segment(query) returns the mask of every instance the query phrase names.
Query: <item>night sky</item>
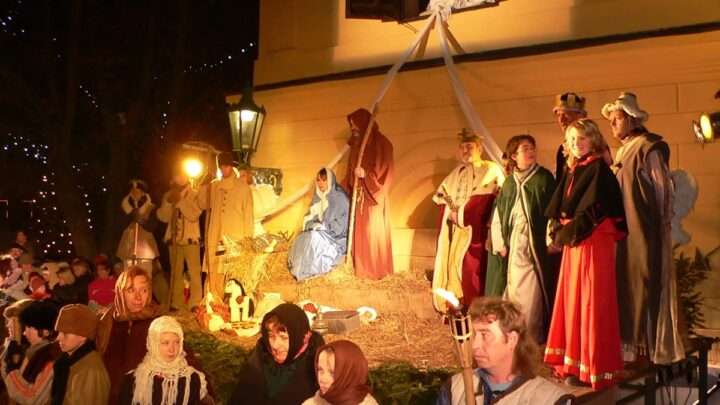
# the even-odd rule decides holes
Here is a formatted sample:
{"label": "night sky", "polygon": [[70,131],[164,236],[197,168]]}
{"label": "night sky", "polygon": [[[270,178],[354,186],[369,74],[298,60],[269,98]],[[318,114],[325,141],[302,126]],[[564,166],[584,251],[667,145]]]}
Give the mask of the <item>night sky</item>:
{"label": "night sky", "polygon": [[157,200],[167,187],[172,166],[178,158],[179,144],[191,140],[201,140],[221,149],[231,147],[224,96],[237,92],[252,76],[252,61],[257,57],[259,0],[223,1],[156,0],[150,1],[88,0],[2,0],[0,4],[0,171],[0,201],[0,227],[4,231],[28,226],[35,235],[65,232],[85,233],[93,249],[102,248],[109,250],[123,224],[117,218],[119,201],[128,191],[127,182],[133,178],[144,178],[150,185],[152,194]]}

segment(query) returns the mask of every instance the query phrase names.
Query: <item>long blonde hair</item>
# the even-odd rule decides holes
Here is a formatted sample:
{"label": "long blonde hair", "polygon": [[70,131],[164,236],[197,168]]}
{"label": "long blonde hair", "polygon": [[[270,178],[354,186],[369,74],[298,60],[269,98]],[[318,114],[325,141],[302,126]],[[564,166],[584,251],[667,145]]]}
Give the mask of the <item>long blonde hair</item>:
{"label": "long blonde hair", "polygon": [[589,139],[591,144],[591,154],[596,155],[601,155],[608,147],[607,143],[604,138],[596,122],[588,118],[581,118],[571,123],[567,128],[565,132],[564,145],[566,151],[568,151],[567,156],[567,162],[569,167],[573,167],[575,164],[577,159],[570,152],[571,148],[570,141],[570,134],[572,129],[575,129]]}

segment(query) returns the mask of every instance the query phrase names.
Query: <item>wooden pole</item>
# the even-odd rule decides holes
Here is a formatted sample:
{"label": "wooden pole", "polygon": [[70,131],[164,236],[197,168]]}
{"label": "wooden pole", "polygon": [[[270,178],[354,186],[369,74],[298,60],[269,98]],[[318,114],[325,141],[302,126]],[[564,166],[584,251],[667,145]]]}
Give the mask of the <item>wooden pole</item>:
{"label": "wooden pole", "polygon": [[[356,209],[358,193],[358,179],[354,169],[352,173],[353,179],[353,186],[350,215],[347,250],[346,255],[346,265],[350,265],[352,262],[352,248],[354,236],[355,224]],[[375,121],[376,112],[377,110],[375,105],[372,108],[370,120],[363,136],[358,157],[357,165],[355,169],[361,167],[362,161],[371,129]]]}
{"label": "wooden pole", "polygon": [[463,368],[462,373],[465,392],[466,405],[476,405],[475,390],[473,380],[472,355],[472,348],[471,341],[469,340],[459,344],[459,355],[465,358],[465,362],[463,362]]}

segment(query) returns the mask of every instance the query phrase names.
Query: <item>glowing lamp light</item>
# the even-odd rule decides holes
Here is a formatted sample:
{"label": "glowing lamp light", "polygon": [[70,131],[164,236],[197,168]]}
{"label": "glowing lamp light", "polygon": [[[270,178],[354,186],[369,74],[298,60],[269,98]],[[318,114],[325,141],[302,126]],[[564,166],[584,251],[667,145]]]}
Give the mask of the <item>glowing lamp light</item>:
{"label": "glowing lamp light", "polygon": [[189,178],[193,179],[197,179],[202,174],[203,170],[203,166],[201,162],[197,159],[193,158],[188,158],[183,161],[182,165],[183,171]]}
{"label": "glowing lamp light", "polygon": [[257,114],[257,112],[256,111],[246,110],[241,110],[240,113],[240,118],[242,122],[250,122],[254,120]]}
{"label": "glowing lamp light", "polygon": [[710,113],[704,113],[700,116],[699,121],[693,121],[693,129],[697,140],[702,144],[714,142],[720,131],[720,111]]}

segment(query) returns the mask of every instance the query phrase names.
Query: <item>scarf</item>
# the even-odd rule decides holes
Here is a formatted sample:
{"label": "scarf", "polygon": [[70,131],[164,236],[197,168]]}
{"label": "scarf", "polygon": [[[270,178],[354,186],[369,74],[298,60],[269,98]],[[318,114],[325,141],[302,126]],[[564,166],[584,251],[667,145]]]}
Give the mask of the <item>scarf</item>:
{"label": "scarf", "polygon": [[63,353],[55,362],[53,369],[54,374],[51,389],[51,405],[61,405],[64,399],[67,387],[67,384],[70,372],[70,368],[88,354],[95,350],[95,343],[91,340],[87,340],[84,344],[79,347],[71,354]]}
{"label": "scarf", "polygon": [[[270,398],[274,398],[281,393],[291,380],[296,371],[298,365],[305,356],[309,346],[305,338],[310,329],[308,318],[300,307],[286,303],[278,306],[264,316],[261,330],[262,336],[256,348],[261,355],[263,373]],[[273,358],[266,323],[272,317],[276,317],[279,323],[286,328],[289,338],[289,345],[287,357],[283,364],[277,364]]]}
{"label": "scarf", "polygon": [[320,353],[327,350],[334,353],[334,367],[333,374],[334,380],[328,391],[319,395],[333,405],[356,405],[361,403],[370,391],[370,388],[367,383],[368,375],[368,364],[366,359],[360,348],[355,344],[346,340],[339,340],[325,345],[319,348],[316,353],[315,360],[316,369]]}
{"label": "scarf", "polygon": [[[182,348],[184,338],[183,331],[178,321],[169,316],[160,316],[151,323],[148,332],[147,347],[148,351],[143,360],[134,371],[135,383],[132,404],[152,404],[154,379],[159,376],[162,380],[162,394],[161,405],[170,405],[177,404],[186,405],[190,403],[190,385],[192,373],[197,373],[200,378],[200,400],[207,395],[207,384],[203,374],[187,364],[185,352],[181,350],[179,354],[170,362],[165,361],[159,353],[161,333],[173,333],[179,337],[179,347]],[[185,378],[184,391],[182,395],[182,402],[175,402],[178,398],[178,387],[181,378]]]}
{"label": "scarf", "polygon": [[479,378],[482,389],[475,394],[482,393],[483,395],[483,405],[490,405],[497,402],[503,397],[509,394],[528,381],[528,378],[521,375],[514,377],[512,381],[505,383],[492,383],[490,380],[490,375],[484,370],[480,368],[476,370],[476,374]]}

